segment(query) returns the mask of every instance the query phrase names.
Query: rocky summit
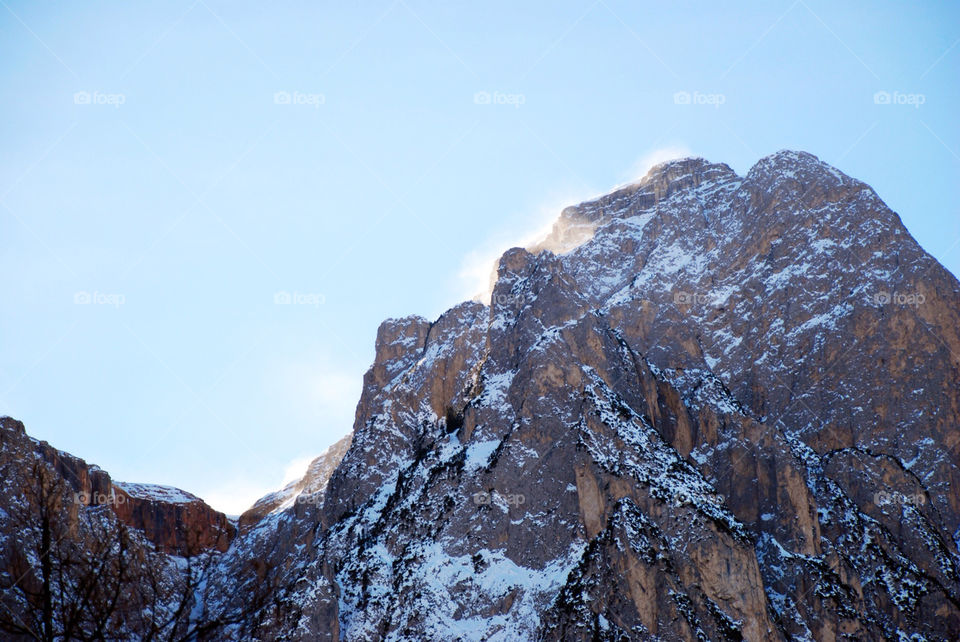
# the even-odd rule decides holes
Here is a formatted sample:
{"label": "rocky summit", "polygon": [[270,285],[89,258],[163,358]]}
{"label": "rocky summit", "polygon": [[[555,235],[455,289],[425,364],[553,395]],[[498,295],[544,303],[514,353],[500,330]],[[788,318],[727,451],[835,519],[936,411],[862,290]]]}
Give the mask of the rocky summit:
{"label": "rocky summit", "polygon": [[432,322],[420,317],[385,320],[377,332],[375,361],[365,376],[352,433],[311,464],[305,478],[259,501],[235,524],[185,492],[111,482],[105,474],[26,436],[19,422],[3,419],[0,463],[8,493],[0,495],[3,629],[11,639],[55,639],[470,640],[957,640],[960,628],[960,284],[909,233],[873,189],[806,153],[785,151],[762,159],[744,175],[700,158],[656,165],[642,180],[595,200],[564,209],[549,237],[533,248],[513,248],[501,256],[489,300],[461,303]]}

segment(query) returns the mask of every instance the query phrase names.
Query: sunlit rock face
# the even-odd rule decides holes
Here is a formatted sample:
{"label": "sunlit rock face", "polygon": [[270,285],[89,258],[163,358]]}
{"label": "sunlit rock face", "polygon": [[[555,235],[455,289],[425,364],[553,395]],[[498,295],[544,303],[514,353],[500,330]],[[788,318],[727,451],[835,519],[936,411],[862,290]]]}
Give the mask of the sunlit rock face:
{"label": "sunlit rock face", "polygon": [[[195,555],[211,550],[226,551],[236,533],[236,528],[224,514],[210,507],[198,497],[176,488],[151,484],[126,483],[113,480],[106,471],[79,458],[59,450],[44,441],[38,441],[28,436],[22,423],[3,416],[0,420],[0,461],[9,505],[14,505],[33,498],[31,492],[36,483],[34,468],[39,465],[64,482],[62,486],[70,505],[64,509],[71,512],[102,507],[110,511],[125,525],[141,532],[148,541],[164,552],[179,555]],[[5,522],[3,526],[16,526]]]}
{"label": "sunlit rock face", "polygon": [[[960,292],[956,279],[920,248],[872,189],[803,152],[781,152],[758,162],[745,176],[698,158],[656,165],[640,182],[564,211],[550,238],[536,247],[509,250],[501,258],[489,306],[472,303],[455,307],[432,324],[419,317],[386,321],[378,333],[376,360],[365,380],[351,447],[329,482],[322,508],[278,520],[303,543],[274,631],[301,638],[380,639],[792,639],[881,638],[900,634],[947,640],[960,635],[957,530],[960,520],[957,487],[960,414]],[[234,549],[255,551],[276,537],[260,527],[259,541],[240,539]]]}
{"label": "sunlit rock face", "polygon": [[490,304],[458,304],[434,322],[418,317],[387,320],[377,333],[375,361],[366,375],[351,438],[321,458],[296,489],[256,506],[219,562],[203,599],[218,605],[242,604],[252,580],[271,587],[271,601],[256,617],[255,638],[314,640],[618,640],[959,639],[960,623],[960,284],[913,239],[871,188],[805,153],[784,151],[762,159],[742,177],[725,165],[687,158],[655,166],[641,181],[595,200],[566,208],[546,245],[510,249],[500,258]]}

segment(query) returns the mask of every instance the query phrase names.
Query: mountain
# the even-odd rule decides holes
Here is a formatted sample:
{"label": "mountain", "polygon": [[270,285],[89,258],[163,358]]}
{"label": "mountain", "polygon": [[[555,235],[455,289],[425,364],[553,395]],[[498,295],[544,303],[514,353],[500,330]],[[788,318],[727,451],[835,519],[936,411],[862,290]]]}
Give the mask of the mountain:
{"label": "mountain", "polygon": [[105,471],[28,436],[22,423],[5,416],[0,419],[0,477],[5,485],[0,504],[0,639],[9,640],[194,639],[227,630],[240,630],[236,617],[207,609],[196,600],[220,553],[228,549],[236,533],[235,524],[193,495],[172,487],[114,482]]}
{"label": "mountain", "polygon": [[[76,457],[28,436],[22,423],[3,416],[0,420],[0,438],[2,442],[0,453],[0,468],[6,492],[22,499],[31,495],[30,486],[36,482],[34,468],[38,465],[48,467],[51,473],[70,492],[69,502],[75,505],[78,511],[82,508],[95,509],[99,506],[108,506],[122,523],[141,532],[146,540],[164,552],[183,556],[192,551],[210,550],[225,551],[236,534],[236,526],[223,514],[213,509],[196,496],[176,488],[151,484],[126,483],[113,480],[107,472]],[[1,507],[8,515],[7,507],[16,503],[11,496],[8,504]]]}
{"label": "mountain", "polygon": [[511,248],[500,259],[489,303],[463,302],[432,322],[420,317],[385,320],[377,332],[375,361],[366,375],[351,437],[314,462],[304,479],[260,501],[242,517],[240,532],[225,550],[204,548],[209,570],[195,587],[188,627],[211,617],[224,623],[211,637],[245,639],[613,640],[958,639],[960,633],[960,283],[921,248],[872,189],[807,153],[784,151],[762,159],[744,175],[699,158],[659,164],[635,184],[563,211],[549,238],[531,249]]}
{"label": "mountain", "polygon": [[322,502],[323,493],[330,478],[351,444],[353,434],[349,434],[332,445],[320,455],[311,461],[302,477],[298,480],[293,481],[280,490],[262,497],[240,516],[238,524],[241,533],[246,533],[268,515],[286,510],[296,503]]}

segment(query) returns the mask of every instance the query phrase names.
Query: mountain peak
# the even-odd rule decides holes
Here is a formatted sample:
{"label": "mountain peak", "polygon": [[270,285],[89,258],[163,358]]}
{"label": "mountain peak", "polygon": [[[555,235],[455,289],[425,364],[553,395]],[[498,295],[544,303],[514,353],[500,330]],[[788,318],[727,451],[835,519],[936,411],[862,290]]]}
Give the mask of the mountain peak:
{"label": "mountain peak", "polygon": [[817,182],[824,183],[828,187],[834,187],[859,183],[809,152],[790,150],[781,150],[775,153],[762,158],[751,167],[746,176],[747,181],[767,182],[772,181],[778,183],[784,180],[791,180],[803,185],[807,185]]}
{"label": "mountain peak", "polygon": [[955,449],[960,401],[960,284],[916,243],[872,190],[805,152],[785,150],[759,160],[743,178],[726,166],[694,157],[661,163],[636,183],[562,211],[550,246],[504,252],[490,306],[465,302],[432,321],[417,316],[386,320],[378,329],[375,360],[365,377],[351,438],[314,462],[307,476],[255,505],[197,598],[214,615],[243,607],[264,586],[271,597],[249,620],[258,628],[256,639],[677,639],[955,639],[960,635],[960,552],[954,537],[960,523],[960,456]]}
{"label": "mountain peak", "polygon": [[658,163],[650,168],[647,172],[636,184],[641,185],[655,182],[659,180],[674,180],[689,175],[701,176],[717,171],[724,173],[734,173],[725,163],[714,163],[702,157],[695,157],[691,156],[673,159]]}

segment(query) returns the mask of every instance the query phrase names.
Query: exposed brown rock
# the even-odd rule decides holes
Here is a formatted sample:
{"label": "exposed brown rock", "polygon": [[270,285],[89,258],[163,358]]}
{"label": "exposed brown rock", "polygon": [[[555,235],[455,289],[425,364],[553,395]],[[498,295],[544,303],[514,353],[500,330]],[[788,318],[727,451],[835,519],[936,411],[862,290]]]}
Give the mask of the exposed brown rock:
{"label": "exposed brown rock", "polygon": [[[226,551],[236,533],[236,528],[225,515],[213,509],[197,497],[178,489],[144,484],[126,484],[114,482],[107,472],[76,457],[58,450],[44,441],[35,441],[27,435],[21,422],[6,417],[0,419],[0,431],[8,445],[0,456],[23,458],[24,448],[32,449],[58,473],[72,488],[76,504],[81,507],[108,505],[123,523],[142,532],[147,539],[164,550],[179,555],[194,555],[209,550]],[[12,465],[20,464],[21,480],[26,480],[29,461],[11,460]]]}

